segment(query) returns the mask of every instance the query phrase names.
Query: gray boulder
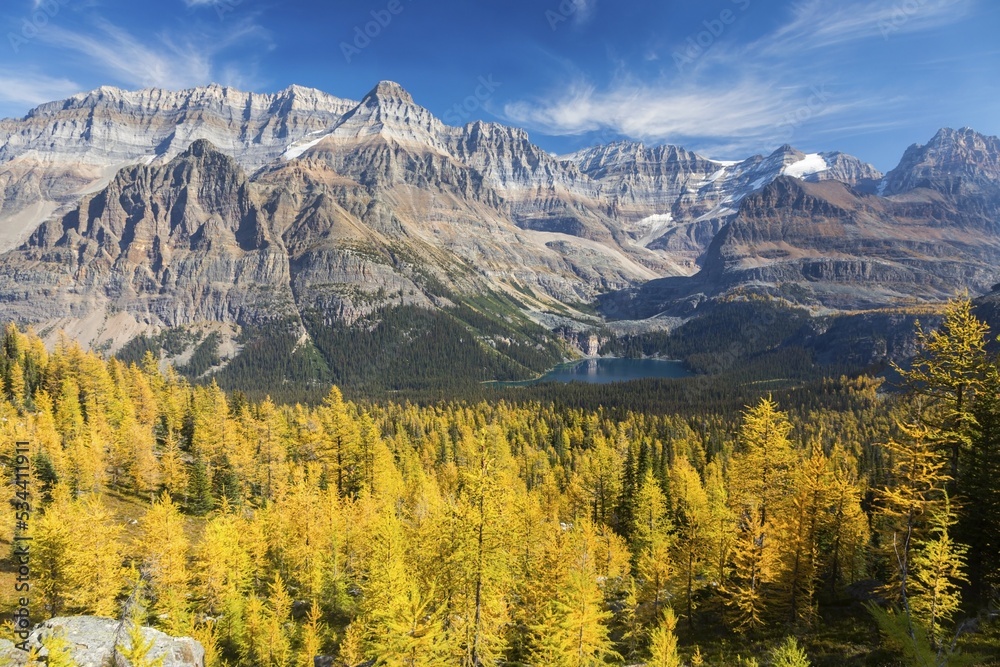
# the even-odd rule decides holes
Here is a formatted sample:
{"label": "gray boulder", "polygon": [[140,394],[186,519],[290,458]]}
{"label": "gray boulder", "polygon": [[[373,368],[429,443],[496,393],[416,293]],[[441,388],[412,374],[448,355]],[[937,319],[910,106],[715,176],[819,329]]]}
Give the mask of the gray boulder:
{"label": "gray boulder", "polygon": [[[120,622],[114,619],[87,616],[53,618],[38,625],[33,629],[29,638],[29,646],[41,648],[41,640],[46,634],[57,633],[63,635],[71,647],[73,659],[79,667],[108,667],[111,663],[115,643],[128,643],[127,629],[120,628]],[[204,667],[204,650],[200,643],[188,637],[175,638],[152,628],[143,628],[144,639],[154,641],[148,655],[151,661],[163,656],[163,667]],[[0,664],[5,663],[18,667],[26,664],[27,654],[14,648],[10,642],[0,641]],[[126,661],[122,660],[119,664],[124,665]]]}

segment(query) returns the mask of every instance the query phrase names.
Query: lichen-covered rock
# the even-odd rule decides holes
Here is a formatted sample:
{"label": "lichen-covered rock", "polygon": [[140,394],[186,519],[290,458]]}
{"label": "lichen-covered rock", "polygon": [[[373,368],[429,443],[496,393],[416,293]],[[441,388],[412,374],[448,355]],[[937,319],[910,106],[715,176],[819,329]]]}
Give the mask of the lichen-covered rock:
{"label": "lichen-covered rock", "polygon": [[[61,635],[68,642],[72,658],[78,667],[106,667],[110,665],[116,644],[127,642],[127,629],[114,619],[86,616],[73,617],[57,617],[41,623],[33,629],[29,638],[29,646],[40,649],[42,658],[47,654],[41,643],[45,636],[52,633]],[[190,638],[174,638],[152,628],[143,628],[144,639],[154,641],[147,656],[153,661],[163,656],[163,667],[204,667],[204,650],[200,643]],[[18,667],[26,664],[27,654],[17,649],[10,642],[0,641],[0,665],[6,658],[11,665]],[[123,660],[119,663],[124,666]]]}

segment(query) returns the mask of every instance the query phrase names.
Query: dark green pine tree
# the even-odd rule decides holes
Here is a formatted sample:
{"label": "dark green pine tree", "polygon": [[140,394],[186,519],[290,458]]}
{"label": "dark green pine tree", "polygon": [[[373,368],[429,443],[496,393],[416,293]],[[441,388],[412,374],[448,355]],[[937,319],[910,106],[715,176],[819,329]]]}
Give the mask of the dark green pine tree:
{"label": "dark green pine tree", "polygon": [[977,424],[971,445],[963,454],[961,469],[964,473],[960,490],[963,508],[956,531],[956,540],[969,546],[967,566],[969,583],[966,600],[973,600],[980,606],[984,606],[1000,594],[1000,526],[1000,463],[1000,370],[994,369],[990,381],[991,387],[979,397],[974,410]]}
{"label": "dark green pine tree", "polygon": [[189,478],[188,497],[188,508],[191,513],[198,516],[202,516],[210,512],[215,506],[215,500],[212,493],[212,486],[204,463],[200,458],[196,458],[193,464]]}
{"label": "dark green pine tree", "polygon": [[637,489],[636,466],[634,451],[634,446],[630,446],[625,460],[622,478],[622,488],[617,506],[615,529],[617,533],[626,539],[630,539],[632,526],[634,522],[634,501]]}
{"label": "dark green pine tree", "polygon": [[40,484],[40,496],[44,504],[50,502],[52,489],[56,486],[59,480],[57,473],[50,457],[45,451],[40,451],[36,456],[34,460],[34,472],[35,478]]}
{"label": "dark green pine tree", "polygon": [[643,479],[647,471],[651,469],[652,465],[650,457],[650,447],[648,442],[644,439],[640,444],[639,453],[636,465],[635,478],[637,480]]}
{"label": "dark green pine tree", "polygon": [[237,505],[241,502],[242,494],[242,486],[239,477],[229,461],[228,458],[224,458],[222,463],[215,468],[212,475],[212,491],[215,497],[220,499],[225,499],[233,506]]}

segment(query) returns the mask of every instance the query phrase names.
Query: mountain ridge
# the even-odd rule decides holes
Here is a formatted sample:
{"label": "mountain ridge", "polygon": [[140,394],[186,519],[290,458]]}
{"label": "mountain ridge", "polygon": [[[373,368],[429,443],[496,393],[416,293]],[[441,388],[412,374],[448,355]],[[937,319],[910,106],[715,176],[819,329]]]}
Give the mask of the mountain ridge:
{"label": "mountain ridge", "polygon": [[[0,294],[9,318],[49,329],[66,328],[89,345],[117,349],[136,335],[175,328],[223,325],[238,330],[284,320],[307,341],[315,322],[366,322],[388,308],[413,307],[446,313],[487,296],[487,309],[469,318],[524,318],[571,341],[609,319],[645,319],[662,313],[689,316],[697,304],[746,288],[813,308],[846,310],[944,298],[959,288],[982,290],[1000,279],[996,220],[1000,205],[1000,141],[968,130],[942,129],[926,146],[913,145],[888,175],[843,152],[805,153],[788,146],[738,162],[713,161],[678,146],[620,142],[555,157],[533,144],[525,130],[479,120],[456,128],[444,124],[394,82],[381,82],[357,102],[298,87],[265,96],[214,86],[174,93],[106,88],[40,107],[19,121],[0,121],[0,183],[4,188],[0,233],[8,248],[0,257]],[[500,340],[475,333],[476,343],[494,347]],[[75,173],[60,190],[50,184]],[[33,158],[47,138],[45,159]]]}

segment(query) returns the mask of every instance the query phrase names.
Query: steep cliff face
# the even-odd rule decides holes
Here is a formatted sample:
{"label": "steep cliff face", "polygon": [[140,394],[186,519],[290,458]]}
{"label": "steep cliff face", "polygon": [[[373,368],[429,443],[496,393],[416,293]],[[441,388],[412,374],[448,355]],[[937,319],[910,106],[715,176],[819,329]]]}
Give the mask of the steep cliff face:
{"label": "steep cliff face", "polygon": [[604,298],[606,313],[618,317],[641,317],[665,311],[686,311],[695,295],[714,296],[735,289],[748,288],[811,305],[850,310],[904,304],[919,300],[944,300],[965,289],[978,294],[988,290],[1000,277],[1000,237],[963,197],[931,192],[889,198],[863,193],[838,181],[811,182],[784,176],[744,199],[736,216],[715,237],[706,255],[703,270],[689,280],[654,280],[640,288]]}
{"label": "steep cliff face", "polygon": [[[103,189],[123,166],[169,161],[197,139],[207,139],[252,174],[263,168],[276,169],[283,162],[308,159],[325,150],[329,166],[366,186],[403,179],[418,189],[441,182],[457,186],[463,198],[479,199],[522,229],[586,239],[621,250],[657,275],[691,275],[713,236],[734,213],[741,197],[773,180],[783,165],[762,176],[755,167],[768,160],[757,155],[736,168],[709,160],[678,147],[618,143],[557,159],[532,144],[523,130],[478,121],[463,128],[447,127],[416,103],[397,83],[381,82],[360,104],[296,85],[276,94],[245,93],[216,85],[176,92],[153,89],[132,92],[106,87],[59,102],[43,105],[21,120],[0,120],[0,251],[17,246],[43,219],[68,212],[85,194]],[[831,166],[829,174],[851,179],[850,169]]]}
{"label": "steep cliff face", "polygon": [[280,238],[273,233],[248,180],[234,160],[216,151],[207,141],[198,141],[171,162],[157,166],[141,166],[121,171],[105,191],[87,197],[76,211],[38,227],[24,246],[3,256],[0,262],[0,294],[4,294],[8,318],[41,323],[71,319],[103,324],[114,316],[140,328],[174,327],[197,322],[255,323],[294,312],[287,255]]}
{"label": "steep cliff face", "polygon": [[247,169],[254,170],[278,157],[292,143],[314,131],[330,127],[357,104],[316,90],[295,86],[274,94],[246,93],[230,88],[214,85],[175,92],[158,89],[131,91],[105,87],[63,101],[41,105],[21,120],[0,120],[0,163],[34,152],[49,159],[111,165],[141,158],[171,159],[199,139],[206,139],[235,157]]}
{"label": "steep cliff face", "polygon": [[17,246],[46,218],[69,212],[84,195],[104,189],[121,167],[169,161],[200,139],[208,139],[251,172],[278,158],[292,143],[334,124],[357,103],[296,85],[275,94],[253,94],[215,85],[176,92],[154,89],[131,92],[107,86],[60,102],[42,105],[22,119],[0,120],[0,251]]}
{"label": "steep cliff face", "polygon": [[[287,244],[305,253],[292,263],[301,268],[312,288],[295,288],[300,295],[341,281],[324,281],[312,270],[319,264],[334,266],[363,257],[374,282],[360,285],[366,300],[375,292],[402,303],[426,304],[435,291],[467,293],[484,289],[525,289],[541,298],[584,302],[601,290],[619,289],[659,274],[618,244],[604,220],[590,210],[569,204],[567,190],[556,186],[560,164],[527,142],[524,133],[480,125],[459,129],[445,126],[397,85],[383,81],[325,135],[286,154],[291,160],[261,175],[257,181],[279,200],[300,191],[299,209],[347,212],[339,227],[357,242],[350,247],[323,244],[309,249],[299,237],[303,232],[314,236],[333,219],[326,212],[306,226],[295,224],[285,231]],[[560,228],[547,213],[572,208],[572,224]],[[296,186],[297,174],[307,172],[316,185],[307,192]],[[311,301],[329,303],[339,300],[330,294],[309,296]],[[545,182],[548,193],[532,192],[532,185]],[[385,266],[398,277],[390,281]]]}
{"label": "steep cliff face", "polygon": [[846,309],[950,296],[957,289],[983,290],[999,280],[1000,140],[967,131],[942,130],[927,146],[913,146],[889,176],[841,152],[805,154],[789,146],[738,162],[715,162],[679,147],[621,142],[558,158],[536,147],[523,130],[480,121],[457,129],[441,122],[398,84],[382,81],[358,103],[297,87],[263,96],[215,86],[178,92],[104,89],[40,107],[23,119],[0,121],[0,252],[0,300],[8,317],[50,328],[65,327],[86,341],[118,343],[141,331],[208,323],[244,326],[270,321],[353,322],[389,305],[439,309],[486,293],[507,295],[537,322],[572,329],[592,320],[578,306],[601,297],[610,317],[646,317],[666,311],[687,314],[705,299],[745,286],[803,303]]}
{"label": "steep cliff face", "polygon": [[1000,190],[1000,139],[982,135],[969,128],[958,130],[943,128],[925,145],[914,144],[907,149],[898,166],[887,174],[880,187],[880,192],[886,196],[900,195],[919,189],[930,189],[944,194],[958,196],[983,196],[995,198]]}
{"label": "steep cliff face", "polygon": [[785,145],[768,156],[754,156],[741,162],[712,161],[675,146],[650,148],[634,143],[619,143],[587,150],[568,157],[568,161],[597,182],[600,194],[620,226],[632,236],[633,244],[661,253],[687,269],[680,273],[694,273],[713,239],[735,215],[743,199],[784,175],[812,182],[836,180],[871,191],[882,175],[873,167],[842,153],[805,154]]}

